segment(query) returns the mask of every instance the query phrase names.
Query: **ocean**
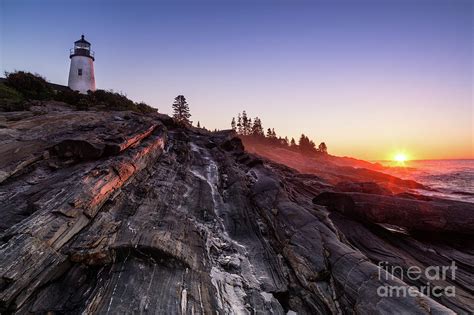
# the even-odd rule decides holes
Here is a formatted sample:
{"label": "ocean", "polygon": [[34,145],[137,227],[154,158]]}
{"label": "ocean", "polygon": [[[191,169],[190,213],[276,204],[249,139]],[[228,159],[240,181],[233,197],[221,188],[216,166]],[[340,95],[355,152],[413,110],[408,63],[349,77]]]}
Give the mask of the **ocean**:
{"label": "ocean", "polygon": [[387,172],[395,176],[405,179],[411,179],[431,188],[430,190],[416,190],[416,192],[426,195],[474,203],[474,160],[417,160],[405,162],[403,166],[394,166],[393,162],[379,161],[382,165],[391,166]]}

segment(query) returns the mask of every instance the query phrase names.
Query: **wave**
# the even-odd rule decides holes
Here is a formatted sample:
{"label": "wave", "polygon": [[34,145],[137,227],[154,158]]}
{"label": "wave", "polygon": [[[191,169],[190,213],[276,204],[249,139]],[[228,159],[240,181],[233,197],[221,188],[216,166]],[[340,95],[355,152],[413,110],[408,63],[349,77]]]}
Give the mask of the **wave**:
{"label": "wave", "polygon": [[429,160],[425,161],[411,161],[409,165],[404,169],[395,169],[390,172],[403,178],[414,180],[430,188],[430,190],[420,190],[417,192],[427,195],[468,202],[474,202],[474,160]]}

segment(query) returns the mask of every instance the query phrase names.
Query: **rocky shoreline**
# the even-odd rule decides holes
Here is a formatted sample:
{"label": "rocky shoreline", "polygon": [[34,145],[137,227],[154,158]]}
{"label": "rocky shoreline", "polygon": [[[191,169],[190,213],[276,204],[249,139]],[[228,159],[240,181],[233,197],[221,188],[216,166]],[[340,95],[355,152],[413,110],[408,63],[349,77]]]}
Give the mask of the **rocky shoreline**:
{"label": "rocky shoreline", "polygon": [[[469,313],[474,311],[474,277],[473,204],[443,200],[408,194],[375,184],[335,183],[322,176],[300,173],[289,167],[246,152],[240,140],[230,131],[211,133],[199,129],[178,127],[168,116],[157,114],[144,115],[130,112],[76,111],[60,105],[51,110],[40,104],[35,112],[0,113],[0,210],[2,217],[0,224],[0,312],[5,313],[73,313],[100,314],[135,313],[168,314],[241,313],[262,314],[415,313],[426,314]],[[426,285],[430,280],[424,277],[411,282],[391,277],[378,266],[380,262],[404,268],[450,265],[453,260],[458,268],[455,279],[437,281],[438,286],[455,286],[457,295],[436,297],[427,296],[385,297],[377,294],[377,287],[389,285],[405,287]],[[357,176],[357,172],[348,168],[349,177]]]}

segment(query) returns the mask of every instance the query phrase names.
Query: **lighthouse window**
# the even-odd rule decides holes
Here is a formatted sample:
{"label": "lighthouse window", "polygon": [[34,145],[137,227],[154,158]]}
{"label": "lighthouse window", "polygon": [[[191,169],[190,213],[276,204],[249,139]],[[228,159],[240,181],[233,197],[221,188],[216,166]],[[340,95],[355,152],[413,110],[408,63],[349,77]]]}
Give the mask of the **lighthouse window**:
{"label": "lighthouse window", "polygon": [[82,76],[82,69],[78,69],[78,75],[81,76]]}

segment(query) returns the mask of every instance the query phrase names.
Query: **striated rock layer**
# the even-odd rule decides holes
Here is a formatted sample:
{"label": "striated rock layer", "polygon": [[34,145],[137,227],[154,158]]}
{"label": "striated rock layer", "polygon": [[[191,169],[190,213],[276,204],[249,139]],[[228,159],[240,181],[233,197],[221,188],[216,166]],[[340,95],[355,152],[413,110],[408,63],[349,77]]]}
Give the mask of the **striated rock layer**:
{"label": "striated rock layer", "polygon": [[[395,196],[370,186],[377,193],[353,192],[347,184],[342,191],[316,176],[301,174],[289,168],[244,152],[241,142],[230,132],[207,133],[201,130],[179,128],[165,115],[143,116],[127,112],[92,112],[58,111],[39,115],[23,114],[7,117],[0,133],[0,211],[2,219],[0,223],[0,309],[2,313],[72,313],[95,314],[144,313],[157,314],[243,314],[416,313],[425,314],[468,313],[473,311],[474,269],[474,248],[470,220],[460,235],[452,232],[463,225],[459,217],[447,219],[444,225],[436,221],[446,219],[442,212],[447,209],[458,216],[472,210],[472,205],[438,200],[419,200],[412,196]],[[449,266],[453,260],[458,268],[455,279],[435,281],[438,286],[455,286],[456,296],[383,297],[376,291],[381,286],[421,286],[431,281],[424,276],[413,282],[403,281],[378,267],[379,261],[403,267]],[[429,228],[423,230],[423,223],[400,224],[409,219],[410,201],[416,202],[417,216],[427,212]],[[443,237],[436,237],[432,227],[445,227]],[[385,211],[392,211],[401,215],[386,215]],[[384,226],[391,223],[399,228]],[[400,198],[402,207],[397,213]]]}

